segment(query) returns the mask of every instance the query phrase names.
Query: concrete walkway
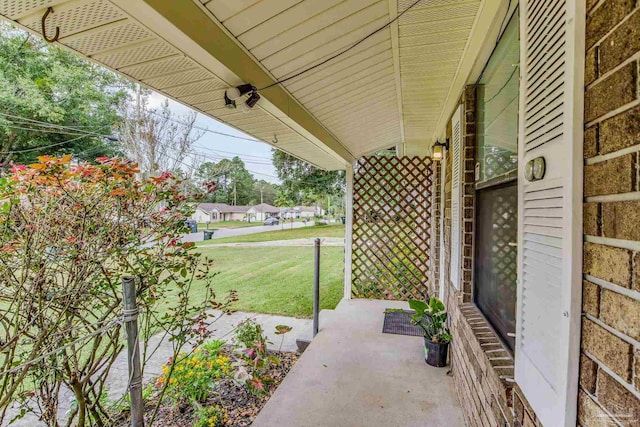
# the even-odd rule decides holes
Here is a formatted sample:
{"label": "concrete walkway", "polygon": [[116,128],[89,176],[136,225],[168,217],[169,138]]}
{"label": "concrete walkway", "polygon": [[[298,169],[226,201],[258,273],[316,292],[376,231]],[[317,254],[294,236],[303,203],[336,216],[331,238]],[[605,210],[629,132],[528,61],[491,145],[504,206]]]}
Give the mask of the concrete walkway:
{"label": "concrete walkway", "polygon": [[425,365],[422,338],[381,333],[385,308],[407,308],[407,304],[402,302],[363,300],[343,300],[323,324],[319,333],[276,391],[253,423],[253,427],[335,427],[385,426],[410,427],[416,426],[451,427],[465,426],[452,379],[446,375],[448,368],[436,368]]}
{"label": "concrete walkway", "polygon": [[[210,311],[214,315],[208,329],[213,332],[211,339],[221,339],[228,342],[232,339],[235,328],[240,322],[248,318],[253,318],[261,324],[269,342],[267,348],[278,350],[282,344],[282,351],[297,351],[296,338],[311,339],[312,333],[312,320],[270,315],[239,312],[228,315],[223,314],[219,311]],[[160,336],[154,336],[150,342],[150,350],[156,349],[153,355],[147,360],[143,381],[145,385],[160,375],[163,366],[172,355],[172,344],[166,340],[162,340]],[[106,382],[110,400],[116,400],[127,392],[128,380],[128,370],[126,356],[126,349],[118,355],[112,367]],[[59,419],[64,426],[66,419],[65,413],[70,409],[72,395],[71,391],[63,387],[60,392],[60,403],[58,411]],[[10,426],[27,427],[45,426],[35,415],[29,413],[23,418]],[[292,327],[291,332],[283,335],[275,335],[275,325],[286,325]],[[8,420],[19,413],[19,409],[13,407],[9,412]],[[326,313],[322,313],[321,322],[326,317]]]}

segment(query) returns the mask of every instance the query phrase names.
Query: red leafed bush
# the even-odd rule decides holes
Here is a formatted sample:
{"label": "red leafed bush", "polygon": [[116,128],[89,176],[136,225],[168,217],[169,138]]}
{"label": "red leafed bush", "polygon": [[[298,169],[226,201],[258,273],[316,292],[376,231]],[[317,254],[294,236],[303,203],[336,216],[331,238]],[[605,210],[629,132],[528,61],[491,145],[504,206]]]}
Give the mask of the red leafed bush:
{"label": "red leafed bush", "polygon": [[[225,306],[229,298],[223,303],[216,302],[211,286],[210,260],[201,257],[192,243],[181,243],[181,234],[185,232],[185,221],[193,211],[179,179],[168,173],[146,179],[137,179],[137,164],[114,158],[99,158],[96,164],[71,164],[71,155],[60,158],[42,156],[36,164],[11,166],[0,178],[0,353],[0,425],[4,422],[7,406],[20,400],[26,408],[34,410],[50,425],[55,425],[61,388],[70,389],[75,399],[70,416],[74,425],[107,425],[110,412],[104,401],[104,383],[113,362],[123,348],[121,325],[122,300],[121,279],[125,276],[135,276],[137,284],[137,297],[142,309],[141,324],[141,342],[156,332],[167,333],[177,352],[189,340],[196,342],[206,334],[201,313],[208,308]],[[193,297],[194,281],[204,282],[206,293]],[[144,360],[149,349],[143,347]]]}

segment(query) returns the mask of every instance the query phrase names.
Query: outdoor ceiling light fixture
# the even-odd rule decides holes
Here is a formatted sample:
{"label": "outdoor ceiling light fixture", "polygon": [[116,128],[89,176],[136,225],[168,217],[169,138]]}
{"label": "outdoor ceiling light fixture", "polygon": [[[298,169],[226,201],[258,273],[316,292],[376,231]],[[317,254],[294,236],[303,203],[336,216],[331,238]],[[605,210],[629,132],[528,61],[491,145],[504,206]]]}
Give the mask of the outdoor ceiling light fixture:
{"label": "outdoor ceiling light fixture", "polygon": [[[251,111],[252,108],[256,105],[260,98],[260,96],[257,92],[257,88],[250,84],[243,84],[241,85],[227,89],[224,95],[225,107],[232,109],[238,107],[245,112]],[[246,96],[247,100],[238,104],[237,101]]]}
{"label": "outdoor ceiling light fixture", "polygon": [[448,150],[449,148],[449,142],[448,137],[444,143],[437,141],[436,142],[432,148],[432,158],[435,160],[442,160],[444,156],[444,150]]}

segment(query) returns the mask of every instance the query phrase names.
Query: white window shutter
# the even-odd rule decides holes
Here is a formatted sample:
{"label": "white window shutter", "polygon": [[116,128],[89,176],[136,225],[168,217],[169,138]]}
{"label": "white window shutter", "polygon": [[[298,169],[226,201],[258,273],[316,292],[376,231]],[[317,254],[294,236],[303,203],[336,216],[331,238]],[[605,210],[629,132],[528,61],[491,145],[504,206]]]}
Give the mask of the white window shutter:
{"label": "white window shutter", "polygon": [[451,213],[451,250],[450,279],[456,289],[459,289],[460,285],[461,237],[462,210],[461,199],[462,156],[462,105],[460,105],[454,114],[452,120],[452,190]]}
{"label": "white window shutter", "polygon": [[[567,0],[520,0],[521,57],[520,62],[519,171],[518,194],[519,214],[518,237],[518,283],[516,347],[515,352],[515,379],[544,426],[575,426],[579,355],[581,299],[582,221],[582,139],[584,84],[584,2]],[[526,162],[542,156],[546,163],[546,173],[543,180],[528,182],[524,176]]]}

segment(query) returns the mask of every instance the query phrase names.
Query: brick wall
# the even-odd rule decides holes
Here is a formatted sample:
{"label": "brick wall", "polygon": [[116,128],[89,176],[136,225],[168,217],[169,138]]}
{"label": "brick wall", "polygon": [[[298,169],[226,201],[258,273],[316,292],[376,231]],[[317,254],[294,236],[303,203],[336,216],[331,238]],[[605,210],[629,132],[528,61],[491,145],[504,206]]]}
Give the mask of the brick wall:
{"label": "brick wall", "polygon": [[640,426],[640,158],[640,97],[638,83],[640,52],[640,4],[635,0],[587,0],[585,86],[584,197],[584,255],[583,310],[578,421],[582,427],[607,425]]}
{"label": "brick wall", "polygon": [[[451,209],[451,155],[447,156],[446,192],[444,207],[445,222],[444,235],[445,244],[441,253],[445,258],[445,269],[446,303],[450,318],[450,327],[454,338],[451,345],[451,366],[458,397],[462,405],[466,424],[470,426],[497,427],[512,426],[538,426],[536,416],[514,383],[513,376],[514,361],[485,319],[472,302],[473,253],[475,194],[474,180],[475,148],[475,122],[476,94],[475,87],[467,87],[460,101],[464,106],[464,147],[463,160],[464,168],[462,193],[464,210],[463,218],[462,281],[460,289],[456,290],[450,280]],[[451,122],[446,133],[451,137]]]}
{"label": "brick wall", "polygon": [[441,194],[441,166],[440,162],[432,162],[433,173],[432,177],[431,200],[432,205],[431,216],[431,235],[430,256],[430,280],[428,285],[429,295],[438,295],[440,272],[440,257],[441,249],[440,245],[441,231],[440,223],[442,211]]}

